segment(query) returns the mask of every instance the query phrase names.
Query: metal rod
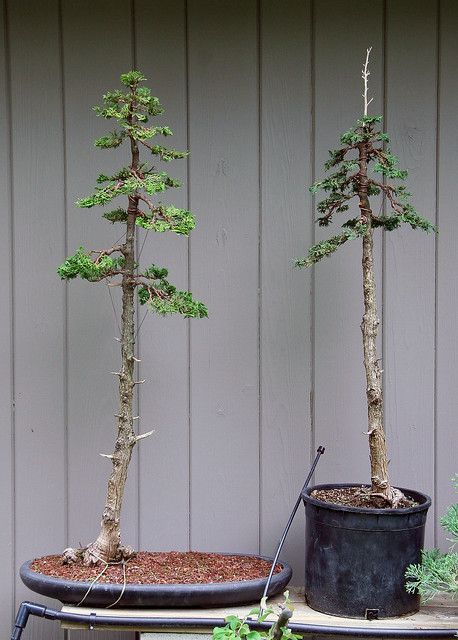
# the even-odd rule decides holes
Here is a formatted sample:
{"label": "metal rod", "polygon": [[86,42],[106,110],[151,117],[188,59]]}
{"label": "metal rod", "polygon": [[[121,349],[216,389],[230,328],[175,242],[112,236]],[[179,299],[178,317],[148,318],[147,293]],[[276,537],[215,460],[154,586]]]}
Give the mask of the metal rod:
{"label": "metal rod", "polygon": [[[324,454],[325,450],[324,446],[319,446],[317,450],[316,456],[300,493],[279,542],[277,548],[262,597],[263,599],[267,596],[273,574],[282,548],[292,523],[301,501],[302,494],[307,487],[312,477],[321,455]],[[263,612],[262,605],[258,614],[258,619],[260,618]]]}
{"label": "metal rod", "polygon": [[[111,626],[137,628],[147,630],[205,628],[211,629],[216,626],[224,626],[227,622],[222,618],[186,618],[138,616],[134,617],[126,616],[100,615],[94,612],[88,614],[58,611],[44,606],[29,602],[23,602],[19,608],[12,636],[13,640],[20,640],[22,632],[26,625],[30,614],[47,619],[80,624],[85,625],[89,631],[97,627],[107,627]],[[458,624],[454,628],[444,629],[406,629],[367,627],[349,627],[314,625],[290,622],[289,627],[293,632],[302,635],[321,635],[342,636],[356,638],[384,638],[392,640],[406,638],[410,639],[433,638],[454,638],[458,633]],[[266,630],[271,628],[272,622],[259,622],[255,620],[246,621],[253,630]]]}

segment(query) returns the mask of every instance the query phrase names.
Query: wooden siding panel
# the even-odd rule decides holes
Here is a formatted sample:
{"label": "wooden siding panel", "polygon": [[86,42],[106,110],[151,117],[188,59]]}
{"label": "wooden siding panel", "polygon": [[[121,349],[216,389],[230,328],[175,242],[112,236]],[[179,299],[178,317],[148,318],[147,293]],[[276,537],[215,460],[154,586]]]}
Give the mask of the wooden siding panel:
{"label": "wooden siding panel", "polygon": [[0,500],[2,519],[0,530],[0,560],[3,578],[0,582],[0,629],[5,637],[10,631],[14,588],[14,523],[13,500],[14,493],[13,474],[13,410],[12,349],[12,222],[10,200],[10,148],[9,87],[7,81],[7,67],[9,63],[7,45],[4,2],[0,9],[0,112],[2,116],[0,120],[0,207],[3,231],[0,241],[0,298],[2,302],[0,316],[0,396]]}
{"label": "wooden siding panel", "polygon": [[[311,300],[310,295],[311,271],[301,272],[293,268],[292,259],[302,255],[312,238],[312,222],[311,200],[306,186],[311,182],[311,38],[310,3],[299,0],[289,0],[281,4],[267,0],[261,6],[261,114],[262,150],[261,201],[262,205],[261,292],[261,491],[261,552],[266,555],[272,554],[305,478],[311,451],[310,393],[311,389]],[[303,582],[303,519],[298,515],[282,554],[285,559],[293,564],[295,585]]]}
{"label": "wooden siding panel", "polygon": [[[361,259],[361,241],[352,241],[343,246],[332,256],[313,267],[315,271],[315,316],[314,323],[315,377],[314,381],[315,443],[326,445],[326,453],[317,471],[316,477],[319,482],[370,482],[370,473],[367,437],[362,433],[368,429],[361,331],[360,326],[363,310]],[[383,101],[383,74],[382,70],[383,50],[383,2],[372,2],[370,13],[364,0],[348,3],[325,1],[316,3],[315,24],[315,168],[316,180],[324,175],[323,164],[328,157],[328,149],[338,148],[340,135],[351,127],[363,111],[361,69],[367,46],[372,46],[370,95],[374,97],[370,113],[381,113]],[[378,288],[379,315],[381,315],[381,240],[378,236],[374,241]],[[316,229],[316,240],[334,235],[346,219],[344,214],[335,221],[334,228]],[[316,195],[316,203],[323,197],[322,192]]]}
{"label": "wooden siding panel", "polygon": [[[112,225],[101,217],[101,208],[79,209],[74,206],[76,199],[92,193],[98,173],[108,173],[125,164],[129,151],[124,146],[114,152],[94,148],[93,139],[113,128],[112,123],[96,116],[92,110],[93,105],[100,104],[102,94],[119,86],[119,75],[132,67],[129,3],[91,2],[63,2],[63,10],[66,145],[67,149],[67,204],[68,226],[67,249],[70,256],[80,245],[90,250],[108,248],[118,240],[124,230],[117,225]],[[109,460],[99,458],[99,453],[111,453],[115,436],[117,403],[117,378],[109,373],[116,370],[120,360],[119,345],[115,340],[119,333],[108,290],[104,283],[93,284],[76,279],[68,284],[68,318],[69,362],[68,385],[69,457],[69,544],[88,543],[98,535],[101,515],[105,500],[107,478],[111,470]],[[136,456],[132,460],[124,503],[122,520],[123,542],[137,545]],[[101,37],[100,26],[108,14],[110,18],[109,38]],[[119,315],[120,290],[116,287],[112,293]]]}
{"label": "wooden siding panel", "polygon": [[[74,2],[62,0],[66,155],[67,211],[67,254],[71,255],[80,246],[93,250],[108,248],[122,238],[123,229],[118,225],[112,225],[102,218],[103,211],[98,207],[89,210],[76,208],[74,201],[92,193],[98,173],[107,174],[125,165],[130,151],[124,145],[115,151],[96,149],[93,144],[95,138],[113,129],[113,123],[95,116],[92,107],[101,103],[101,94],[120,87],[119,76],[132,68],[131,7],[128,0],[113,3],[104,0],[95,4],[89,1]],[[88,544],[98,535],[101,516],[105,502],[107,482],[112,463],[99,457],[99,453],[111,453],[114,445],[118,404],[117,388],[118,379],[109,372],[117,370],[120,362],[118,322],[120,317],[120,288],[112,290],[116,318],[108,289],[105,284],[76,280],[68,283],[68,430],[69,434],[68,489],[69,511],[68,543],[72,546]],[[122,542],[138,547],[138,515],[137,457],[134,453],[130,466],[121,520]],[[132,638],[132,632],[111,631],[109,638]],[[83,640],[87,632],[72,632],[73,640],[75,633]],[[106,632],[96,632],[98,637],[106,639]]]}
{"label": "wooden siding panel", "polygon": [[[140,428],[143,433],[153,428],[157,431],[152,437],[140,444],[140,547],[146,549],[188,549],[189,542],[189,322],[178,316],[163,318],[150,313],[142,326],[139,337],[141,362],[140,367],[140,378],[148,380],[141,390],[140,409]],[[170,126],[175,136],[165,142],[185,151],[187,143],[186,13],[184,0],[173,0],[162,5],[153,5],[148,1],[136,2],[136,21],[137,65],[147,76],[154,95],[158,96],[166,110],[160,121]],[[149,232],[141,257],[141,264],[148,265],[154,263],[169,268],[170,281],[182,289],[188,289],[188,240],[173,233],[156,234]],[[180,160],[162,166],[166,171],[183,182],[183,188],[169,191],[162,199],[181,207],[187,208],[187,160]],[[140,307],[140,322],[146,311]],[[146,232],[142,231],[139,235],[143,241]]]}
{"label": "wooden siding panel", "polygon": [[[64,381],[65,377],[64,348],[64,290],[56,275],[56,268],[64,253],[64,232],[63,151],[58,6],[56,0],[48,0],[38,4],[21,1],[8,3],[11,54],[12,106],[14,241],[15,399],[15,479],[16,571],[22,562],[37,555],[54,552],[65,547],[66,497]],[[62,636],[59,628],[35,619],[30,622],[29,634],[36,639]],[[30,598],[30,594],[17,577],[16,606],[23,600]]]}
{"label": "wooden siding panel", "polygon": [[226,1],[215,3],[208,0],[191,0],[188,5],[189,22],[190,144],[192,155],[190,162],[190,206],[198,214],[200,223],[191,240],[191,289],[208,304],[210,318],[191,323],[191,546],[196,549],[239,551],[258,551],[259,450],[258,399],[258,220],[259,216],[257,30],[256,2],[249,0]]}
{"label": "wooden siding panel", "polygon": [[[393,480],[400,486],[415,488],[434,495],[435,309],[435,236],[406,228],[386,235],[386,273],[384,327],[385,340],[386,426],[390,445],[391,473]],[[410,0],[396,1],[387,4],[387,57],[386,61],[387,113],[387,128],[391,134],[392,150],[399,156],[401,166],[409,170],[408,188],[419,211],[434,221],[436,201],[436,78],[437,7],[435,2]],[[434,507],[430,510],[427,543],[432,544]]]}
{"label": "wooden siding panel", "polygon": [[438,238],[437,289],[437,407],[436,462],[436,545],[446,550],[450,544],[438,521],[450,504],[457,502],[456,492],[452,488],[450,479],[458,470],[458,430],[456,424],[458,412],[458,373],[456,365],[458,361],[458,329],[456,321],[458,302],[458,282],[456,276],[458,269],[457,238],[457,209],[455,192],[458,175],[458,131],[456,125],[456,115],[458,111],[458,78],[456,68],[458,56],[458,44],[456,36],[458,29],[458,4],[452,0],[441,2],[440,55],[441,64],[439,79],[440,95],[439,129],[438,188],[438,218],[439,234]]}

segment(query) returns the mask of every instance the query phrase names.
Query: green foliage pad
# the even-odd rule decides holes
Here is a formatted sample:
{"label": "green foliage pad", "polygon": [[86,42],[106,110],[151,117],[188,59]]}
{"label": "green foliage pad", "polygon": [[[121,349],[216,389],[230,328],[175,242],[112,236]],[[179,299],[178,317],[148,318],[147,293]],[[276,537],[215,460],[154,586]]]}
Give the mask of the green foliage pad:
{"label": "green foliage pad", "polygon": [[[399,168],[398,160],[389,147],[389,136],[381,130],[382,116],[366,116],[357,120],[356,126],[343,133],[340,139],[342,147],[329,151],[329,157],[324,166],[328,174],[310,187],[310,192],[314,194],[324,190],[326,197],[317,203],[318,221],[319,226],[329,226],[337,215],[348,211],[352,200],[358,197],[361,177],[359,159],[359,152],[361,145],[365,145],[367,152],[367,169],[369,173],[367,188],[367,197],[383,195],[390,213],[385,215],[376,215],[372,210],[364,216],[360,210],[358,217],[351,217],[341,224],[343,231],[332,237],[319,242],[310,248],[306,256],[295,261],[296,266],[308,267],[331,255],[341,246],[349,240],[360,238],[366,234],[368,227],[366,217],[370,216],[370,227],[392,231],[407,223],[412,229],[420,229],[428,233],[436,230],[434,225],[428,220],[420,215],[410,202],[410,194],[404,185],[397,183],[409,177],[407,171]],[[392,185],[389,180],[396,181]],[[381,180],[376,174],[382,175]]]}

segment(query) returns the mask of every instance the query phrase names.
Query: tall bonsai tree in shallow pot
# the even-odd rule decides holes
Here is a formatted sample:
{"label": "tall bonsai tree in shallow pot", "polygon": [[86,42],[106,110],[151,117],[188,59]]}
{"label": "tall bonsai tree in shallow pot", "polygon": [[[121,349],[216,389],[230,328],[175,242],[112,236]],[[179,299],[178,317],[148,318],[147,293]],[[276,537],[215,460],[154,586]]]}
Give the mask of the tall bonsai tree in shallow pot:
{"label": "tall bonsai tree in shallow pot", "polygon": [[[146,79],[140,72],[132,71],[121,76],[121,81],[128,91],[116,91],[104,94],[102,107],[94,107],[98,116],[116,121],[118,129],[96,140],[95,146],[109,150],[126,143],[130,150],[130,162],[112,175],[98,175],[98,185],[93,194],[77,201],[78,207],[87,208],[106,205],[122,196],[126,202],[124,208],[118,208],[102,214],[109,222],[123,224],[126,230],[123,242],[103,250],[88,253],[81,247],[58,268],[60,278],[67,280],[80,277],[91,282],[108,281],[120,285],[122,293],[121,336],[121,367],[115,374],[119,379],[119,409],[117,415],[117,435],[113,454],[104,454],[111,460],[112,469],[108,484],[105,507],[103,511],[100,532],[96,540],[80,551],[86,564],[116,561],[131,555],[132,549],[121,545],[120,518],[128,467],[133,450],[138,441],[153,432],[137,435],[134,429],[133,401],[135,386],[141,382],[135,379],[135,297],[137,290],[140,303],[162,315],[178,313],[185,317],[206,317],[207,310],[204,304],[195,300],[190,292],[180,291],[167,280],[167,269],[153,265],[142,269],[137,263],[136,228],[140,227],[160,232],[168,231],[187,236],[195,226],[193,215],[186,210],[153,202],[152,198],[167,189],[181,186],[179,182],[140,159],[140,148],[146,149],[149,155],[167,162],[184,157],[188,154],[149,142],[158,135],[169,136],[173,132],[166,126],[147,126],[148,119],[161,114],[163,110],[157,98],[152,97],[149,89],[139,85]],[[67,561],[74,561],[79,552],[68,548],[65,555]]]}
{"label": "tall bonsai tree in shallow pot", "polygon": [[[94,141],[97,147],[108,150],[124,145],[128,151],[127,163],[111,175],[99,174],[94,192],[76,203],[79,207],[86,208],[109,205],[119,197],[124,200],[122,207],[109,210],[102,214],[106,220],[125,229],[122,241],[104,249],[89,251],[81,247],[58,268],[60,278],[69,280],[79,277],[92,283],[104,281],[120,289],[122,310],[120,333],[121,363],[118,371],[113,372],[118,378],[119,404],[116,414],[116,435],[113,454],[101,454],[112,463],[99,533],[95,540],[80,549],[67,548],[61,556],[48,556],[24,564],[21,569],[22,580],[33,590],[73,603],[128,606],[207,606],[251,601],[262,594],[270,566],[261,558],[246,556],[224,556],[220,554],[173,552],[159,554],[152,552],[135,553],[131,547],[122,545],[120,524],[124,491],[130,460],[136,444],[153,432],[137,434],[134,428],[134,390],[143,380],[136,379],[135,324],[136,291],[141,304],[161,315],[179,314],[186,318],[207,317],[207,308],[187,291],[181,291],[169,282],[167,269],[154,265],[140,267],[136,231],[138,227],[158,232],[170,231],[187,237],[196,224],[190,211],[161,203],[157,198],[168,189],[179,187],[180,183],[141,157],[143,151],[155,161],[168,162],[186,157],[186,153],[151,142],[158,136],[170,136],[173,132],[166,126],[149,126],[148,121],[164,112],[158,100],[143,83],[146,79],[141,72],[132,71],[121,76],[123,88],[103,95],[103,106],[94,108],[97,115],[116,122],[116,130]],[[274,578],[272,592],[282,591],[291,577],[291,569],[285,564]],[[107,578],[113,578],[113,584],[104,585]],[[73,582],[59,580],[69,576]],[[213,582],[225,583],[214,588]]]}
{"label": "tall bonsai tree in shallow pot", "polygon": [[[368,108],[372,100],[368,98],[369,48],[362,71],[364,109],[355,126],[340,136],[341,147],[331,151],[325,167],[329,174],[312,185],[311,192],[325,191],[326,196],[317,204],[319,226],[328,227],[340,214],[350,211],[350,217],[343,222],[339,233],[312,246],[305,257],[295,261],[298,267],[308,267],[331,255],[348,241],[360,241],[362,248],[362,278],[364,311],[361,325],[366,386],[371,483],[367,486],[343,485],[324,485],[306,490],[303,496],[306,504],[307,532],[306,595],[311,606],[328,613],[363,618],[368,610],[378,617],[407,614],[419,607],[418,598],[410,597],[403,588],[403,574],[412,557],[418,558],[422,547],[425,518],[430,502],[429,498],[417,492],[402,490],[393,486],[388,475],[388,458],[383,419],[382,373],[377,346],[378,319],[374,265],[374,232],[382,230],[391,232],[405,225],[428,232],[434,231],[434,225],[418,213],[410,201],[410,194],[402,183],[407,177],[407,171],[399,169],[397,157],[389,149],[389,137],[380,127],[383,117],[369,115]],[[386,203],[386,213],[376,214],[371,200],[380,194]]]}

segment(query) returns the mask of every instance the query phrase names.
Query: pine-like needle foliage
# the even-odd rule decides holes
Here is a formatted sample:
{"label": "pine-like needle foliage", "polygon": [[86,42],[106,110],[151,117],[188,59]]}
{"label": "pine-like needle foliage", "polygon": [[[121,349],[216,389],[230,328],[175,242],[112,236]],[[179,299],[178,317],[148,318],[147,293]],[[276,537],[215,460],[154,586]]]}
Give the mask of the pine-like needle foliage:
{"label": "pine-like needle foliage", "polygon": [[[458,504],[453,504],[447,511],[440,521],[443,528],[451,535],[449,539],[452,544],[449,553],[441,553],[438,549],[426,550],[422,552],[422,563],[415,565],[410,565],[406,572],[407,581],[406,586],[407,591],[413,593],[418,592],[425,602],[440,593],[448,593],[458,598],[458,554],[454,549],[458,541]],[[458,490],[458,474],[454,479],[454,485]]]}
{"label": "pine-like needle foliage", "polygon": [[[398,160],[389,147],[389,136],[380,129],[383,116],[364,116],[357,120],[356,126],[343,134],[340,139],[342,147],[329,152],[330,156],[324,167],[330,174],[313,184],[310,188],[311,193],[325,191],[326,197],[317,204],[318,217],[317,221],[320,226],[330,226],[336,215],[349,211],[352,198],[358,199],[361,185],[361,168],[359,160],[363,148],[368,170],[372,169],[367,184],[367,197],[384,194],[389,207],[389,214],[376,216],[372,211],[360,210],[357,216],[353,216],[343,222],[341,232],[312,246],[305,257],[295,260],[296,267],[308,267],[333,253],[345,242],[364,236],[368,228],[367,223],[369,215],[372,228],[378,227],[391,231],[406,223],[413,228],[430,232],[435,230],[434,225],[419,214],[410,202],[410,194],[404,185],[399,185],[396,181],[404,181],[408,174],[398,166]],[[393,179],[396,184],[390,184]],[[383,178],[378,178],[377,173]]]}
{"label": "pine-like needle foliage", "polygon": [[[194,216],[190,211],[156,200],[157,196],[169,189],[180,187],[180,183],[165,172],[159,170],[150,162],[139,162],[135,169],[130,166],[124,166],[111,175],[99,174],[97,184],[92,194],[77,201],[76,206],[84,208],[107,205],[119,197],[125,197],[125,208],[117,208],[102,214],[105,219],[112,223],[126,224],[128,219],[128,198],[134,196],[138,201],[135,217],[135,225],[156,232],[170,231],[179,235],[188,236],[195,226]],[[104,149],[112,149],[126,143],[131,147],[133,140],[155,160],[169,162],[187,157],[188,153],[150,142],[158,136],[167,137],[173,134],[168,126],[148,126],[149,120],[164,113],[158,98],[151,95],[150,89],[141,85],[146,79],[140,71],[132,71],[121,76],[121,83],[126,87],[126,91],[116,90],[103,95],[103,106],[93,107],[97,116],[115,121],[116,125],[113,130],[95,141],[95,146]],[[134,279],[138,291],[140,302],[148,305],[150,309],[161,314],[177,313],[187,317],[206,317],[208,313],[204,304],[195,300],[190,292],[179,291],[162,276],[157,278],[157,266],[141,271],[138,267]],[[68,280],[78,277],[93,282],[124,275],[123,244],[104,250],[90,252],[81,247],[58,268],[58,273],[62,279]]]}

